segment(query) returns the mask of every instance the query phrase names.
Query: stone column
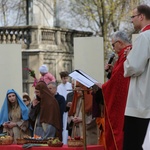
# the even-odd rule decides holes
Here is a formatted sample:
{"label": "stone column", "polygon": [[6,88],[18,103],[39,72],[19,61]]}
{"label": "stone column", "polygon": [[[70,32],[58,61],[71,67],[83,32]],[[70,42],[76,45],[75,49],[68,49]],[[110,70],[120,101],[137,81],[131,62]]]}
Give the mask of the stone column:
{"label": "stone column", "polygon": [[48,0],[40,1],[34,0],[32,4],[32,7],[29,9],[33,9],[30,12],[30,16],[31,22],[30,20],[30,25],[35,25],[48,26],[53,27],[54,25],[54,16],[55,4],[55,0]]}

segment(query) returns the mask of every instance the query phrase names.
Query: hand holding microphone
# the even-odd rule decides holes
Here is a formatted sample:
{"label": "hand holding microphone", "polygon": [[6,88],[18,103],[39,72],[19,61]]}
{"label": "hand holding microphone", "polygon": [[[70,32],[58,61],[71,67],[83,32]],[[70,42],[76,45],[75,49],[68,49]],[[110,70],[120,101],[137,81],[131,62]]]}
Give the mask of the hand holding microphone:
{"label": "hand holding microphone", "polygon": [[105,71],[108,72],[111,68],[112,70],[112,66],[111,63],[112,63],[115,56],[115,54],[113,52],[112,55],[111,55],[107,65],[105,67]]}
{"label": "hand holding microphone", "polygon": [[111,76],[111,72],[113,68],[113,65],[111,63],[113,62],[115,55],[113,52],[112,55],[111,55],[107,65],[105,67],[105,71],[108,72],[107,77],[109,80]]}
{"label": "hand holding microphone", "polygon": [[111,72],[111,71],[113,67],[113,65],[111,64],[106,64],[105,69],[106,72]]}

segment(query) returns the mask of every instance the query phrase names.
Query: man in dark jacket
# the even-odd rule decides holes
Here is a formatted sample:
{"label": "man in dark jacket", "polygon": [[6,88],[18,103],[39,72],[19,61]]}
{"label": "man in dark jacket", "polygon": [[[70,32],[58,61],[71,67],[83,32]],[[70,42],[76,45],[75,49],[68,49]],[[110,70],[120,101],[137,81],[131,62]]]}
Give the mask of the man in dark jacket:
{"label": "man in dark jacket", "polygon": [[57,92],[57,84],[54,82],[50,82],[49,84],[48,82],[48,86],[47,84],[48,88],[53,95],[57,101],[59,105],[61,118],[62,128],[63,126],[63,115],[65,111],[66,107],[66,105],[65,98],[61,95],[58,93]]}

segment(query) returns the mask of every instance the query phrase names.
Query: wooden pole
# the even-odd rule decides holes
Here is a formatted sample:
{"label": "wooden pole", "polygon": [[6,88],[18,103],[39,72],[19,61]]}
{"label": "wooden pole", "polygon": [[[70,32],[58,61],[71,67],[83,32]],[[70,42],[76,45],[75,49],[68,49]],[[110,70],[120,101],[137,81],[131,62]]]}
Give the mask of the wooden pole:
{"label": "wooden pole", "polygon": [[83,95],[82,106],[82,119],[83,133],[83,138],[84,146],[84,150],[86,150],[87,149],[86,144],[86,128],[85,115],[85,101],[84,94],[84,90],[82,90]]}
{"label": "wooden pole", "polygon": [[[85,100],[84,93],[85,91],[89,91],[92,89],[88,90],[81,90],[82,92],[83,97],[82,100],[82,119],[83,133],[83,145],[84,143],[83,147],[84,145],[84,150],[87,150],[86,135],[86,127],[85,114]],[[70,90],[73,91],[77,91],[75,90]]]}

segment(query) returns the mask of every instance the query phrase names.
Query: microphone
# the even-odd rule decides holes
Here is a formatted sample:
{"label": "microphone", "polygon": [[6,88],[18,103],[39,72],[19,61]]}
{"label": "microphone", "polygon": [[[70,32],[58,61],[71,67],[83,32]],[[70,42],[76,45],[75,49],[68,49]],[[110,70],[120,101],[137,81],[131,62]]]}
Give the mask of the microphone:
{"label": "microphone", "polygon": [[[108,62],[108,64],[111,64],[112,63],[115,56],[115,55],[116,54],[112,53]],[[104,71],[108,72],[109,68]]]}

